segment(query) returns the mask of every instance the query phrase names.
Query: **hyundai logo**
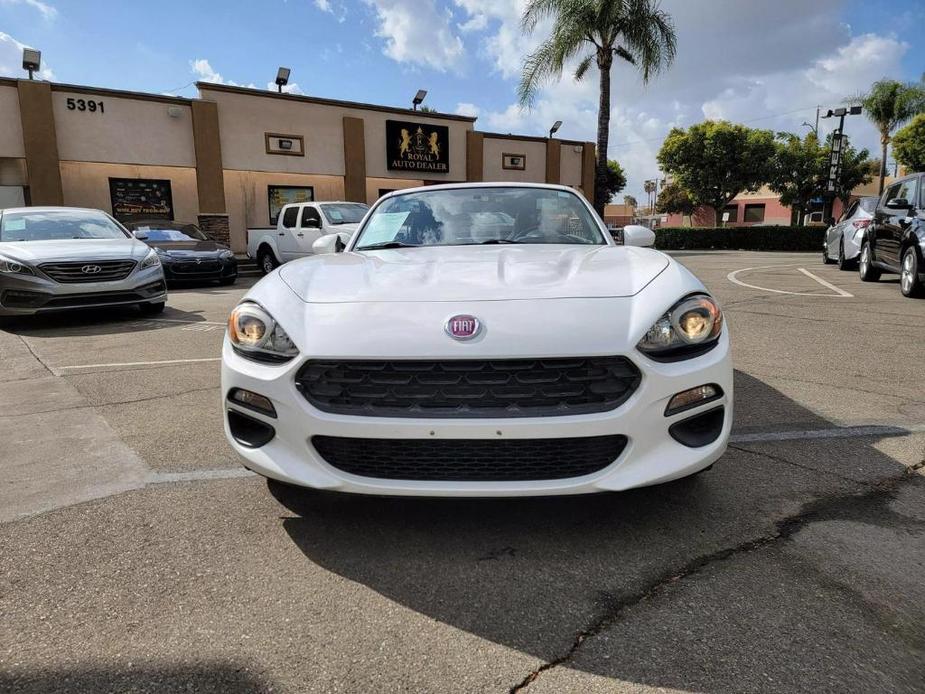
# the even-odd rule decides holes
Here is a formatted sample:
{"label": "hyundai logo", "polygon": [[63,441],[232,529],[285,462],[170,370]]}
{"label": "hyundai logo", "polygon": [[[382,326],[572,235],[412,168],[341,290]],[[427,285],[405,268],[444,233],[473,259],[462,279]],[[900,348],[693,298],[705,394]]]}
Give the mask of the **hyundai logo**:
{"label": "hyundai logo", "polygon": [[458,340],[468,340],[477,336],[481,328],[481,323],[475,316],[467,315],[456,315],[449,318],[445,324],[445,332],[452,338]]}
{"label": "hyundai logo", "polygon": [[85,274],[94,274],[99,273],[102,269],[102,267],[98,265],[86,265],[81,268],[81,271]]}

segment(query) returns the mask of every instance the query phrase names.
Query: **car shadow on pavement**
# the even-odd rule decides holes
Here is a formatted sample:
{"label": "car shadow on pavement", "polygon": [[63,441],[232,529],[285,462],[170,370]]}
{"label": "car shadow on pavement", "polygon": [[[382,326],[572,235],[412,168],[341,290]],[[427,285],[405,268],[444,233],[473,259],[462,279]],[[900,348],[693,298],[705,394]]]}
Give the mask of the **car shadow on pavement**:
{"label": "car shadow on pavement", "polygon": [[207,694],[239,694],[272,691],[273,686],[249,671],[243,663],[206,663],[194,665],[169,665],[157,663],[126,662],[119,665],[113,665],[67,669],[32,670],[20,673],[13,671],[0,672],[0,692],[21,692],[25,694],[50,694],[61,692],[191,692]]}
{"label": "car shadow on pavement", "polygon": [[93,309],[19,317],[7,318],[0,327],[7,332],[28,337],[60,337],[57,331],[64,331],[66,335],[81,336],[91,336],[117,334],[127,331],[148,331],[174,327],[177,321],[192,323],[207,321],[199,312],[185,311],[168,305],[162,313],[148,316],[135,306],[118,307],[103,309]]}
{"label": "car shadow on pavement", "polygon": [[[662,687],[731,692],[748,691],[864,690],[866,681],[896,691],[914,691],[921,681],[903,655],[919,641],[891,631],[890,623],[916,628],[900,590],[893,605],[865,592],[878,590],[840,566],[853,551],[869,553],[888,546],[895,571],[913,572],[923,553],[899,559],[897,546],[925,524],[894,511],[891,504],[908,485],[925,495],[921,481],[897,461],[874,448],[874,439],[856,439],[820,450],[736,445],[707,474],[673,483],[621,493],[571,497],[492,499],[426,499],[369,497],[300,491],[270,482],[270,492],[296,516],[282,519],[284,530],[310,561],[340,576],[364,585],[402,606],[472,634],[560,666],[544,672],[523,673],[526,684],[534,677],[555,684],[541,691],[571,691],[603,685],[595,677]],[[777,430],[827,429],[833,425],[755,378],[737,372],[736,420],[756,429],[765,421]],[[876,539],[873,550],[851,547],[853,535],[817,545],[815,537],[833,522],[859,525],[858,537]],[[590,680],[555,680],[565,675]]]}

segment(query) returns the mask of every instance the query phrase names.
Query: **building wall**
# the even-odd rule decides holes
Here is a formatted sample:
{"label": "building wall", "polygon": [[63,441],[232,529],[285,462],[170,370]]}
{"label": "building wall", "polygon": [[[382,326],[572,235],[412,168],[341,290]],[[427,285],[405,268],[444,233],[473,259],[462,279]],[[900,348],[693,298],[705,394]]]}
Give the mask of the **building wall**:
{"label": "building wall", "polygon": [[0,84],[0,158],[14,158],[21,159],[25,157],[25,152],[23,144],[23,135],[21,122],[19,96],[17,87],[13,84]]}
{"label": "building wall", "polygon": [[344,196],[344,177],[337,176],[309,175],[285,173],[224,170],[224,186],[227,212],[229,216],[232,249],[242,253],[246,247],[246,228],[271,227],[269,216],[268,186],[273,185],[302,186],[312,186],[314,200],[342,200]]}
{"label": "building wall", "polygon": [[371,205],[380,197],[379,190],[396,190],[420,186],[424,183],[422,180],[387,178],[367,178],[366,183],[366,202]]}
{"label": "building wall", "polygon": [[195,169],[190,167],[144,166],[140,165],[87,162],[62,161],[60,165],[63,193],[63,205],[70,206],[96,208],[112,213],[109,183],[109,178],[129,178],[162,179],[170,180],[175,219],[182,222],[196,222],[199,209]]}
{"label": "building wall", "polygon": [[[58,151],[61,161],[73,161],[195,167],[195,158],[190,104],[181,100],[157,100],[141,97],[117,97],[101,92],[73,91],[56,84],[51,95],[58,141]],[[105,104],[102,111],[68,109],[68,99]]]}
{"label": "building wall", "polygon": [[[485,135],[483,142],[483,180],[487,182],[498,181],[529,182],[540,182],[545,181],[546,171],[546,147],[545,140],[535,140],[524,138],[506,138]],[[520,155],[524,157],[525,170],[503,169],[503,157],[504,153]]]}
{"label": "building wall", "polygon": [[[271,92],[256,91],[244,93],[200,85],[201,96],[218,104],[223,162],[226,169],[258,171],[272,171],[340,176],[345,175],[343,117],[362,118],[364,123],[367,177],[405,179],[408,173],[387,170],[385,127],[387,120],[413,120],[419,122],[447,126],[449,130],[449,174],[426,173],[429,181],[465,181],[466,131],[472,128],[472,121],[461,121],[432,117],[420,112],[412,114],[397,113],[322,103],[290,97],[280,97]],[[305,156],[290,156],[266,153],[265,132],[304,137]]]}
{"label": "building wall", "polygon": [[582,145],[574,143],[563,143],[560,147],[560,184],[579,188],[582,184]]}

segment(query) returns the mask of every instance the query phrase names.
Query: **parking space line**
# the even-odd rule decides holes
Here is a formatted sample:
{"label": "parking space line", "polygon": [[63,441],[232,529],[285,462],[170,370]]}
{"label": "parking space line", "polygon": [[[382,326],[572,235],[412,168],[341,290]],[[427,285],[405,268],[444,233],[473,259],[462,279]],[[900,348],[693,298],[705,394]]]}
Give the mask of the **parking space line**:
{"label": "parking space line", "polygon": [[147,479],[148,484],[160,484],[193,481],[230,479],[256,476],[256,474],[240,466],[239,468],[195,470],[188,472],[165,473],[155,472],[151,472]]}
{"label": "parking space line", "polygon": [[181,359],[150,361],[115,363],[106,363],[60,366],[56,368],[60,371],[78,369],[119,367],[130,367],[156,365],[163,365],[193,363],[212,362],[221,361],[221,357],[214,357],[211,358]]}
{"label": "parking space line", "polygon": [[797,269],[805,275],[811,278],[840,295],[841,296],[853,298],[853,295],[839,288],[809,271],[801,267]]}
{"label": "parking space line", "polygon": [[159,318],[150,318],[146,321],[155,322],[176,323],[220,326],[225,327],[226,322],[201,321]]}
{"label": "parking space line", "polygon": [[814,430],[804,430],[765,432],[760,432],[748,434],[734,434],[730,436],[730,443],[752,443],[803,440],[868,437],[875,436],[904,436],[925,431],[925,425],[897,426],[870,425],[866,426],[838,427]]}
{"label": "parking space line", "polygon": [[739,279],[737,276],[741,273],[757,270],[776,268],[794,267],[799,264],[773,264],[775,265],[759,266],[739,269],[729,273],[726,278],[733,283],[748,288],[752,288],[762,291],[790,295],[830,298],[834,297],[839,298],[853,298],[853,295],[843,291],[810,273],[803,268],[799,268],[803,273],[838,293],[832,294],[821,294],[809,292],[801,292],[770,288],[757,285],[750,284]]}

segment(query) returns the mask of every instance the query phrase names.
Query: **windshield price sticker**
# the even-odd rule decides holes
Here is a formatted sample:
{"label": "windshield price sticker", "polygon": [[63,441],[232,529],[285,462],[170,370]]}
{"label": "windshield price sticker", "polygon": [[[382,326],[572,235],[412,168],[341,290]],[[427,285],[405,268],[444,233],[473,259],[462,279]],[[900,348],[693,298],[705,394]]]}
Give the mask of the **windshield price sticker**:
{"label": "windshield price sticker", "polygon": [[406,211],[402,212],[376,214],[372,217],[363,232],[361,239],[363,245],[369,245],[388,242],[394,240],[396,235],[403,225],[410,213]]}

